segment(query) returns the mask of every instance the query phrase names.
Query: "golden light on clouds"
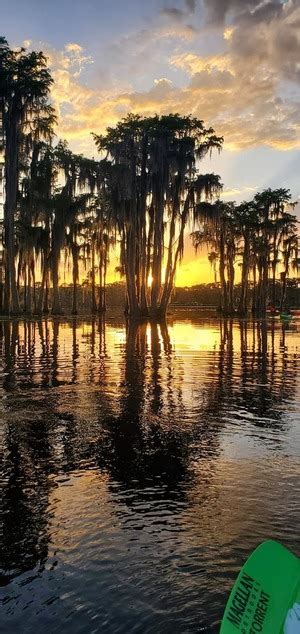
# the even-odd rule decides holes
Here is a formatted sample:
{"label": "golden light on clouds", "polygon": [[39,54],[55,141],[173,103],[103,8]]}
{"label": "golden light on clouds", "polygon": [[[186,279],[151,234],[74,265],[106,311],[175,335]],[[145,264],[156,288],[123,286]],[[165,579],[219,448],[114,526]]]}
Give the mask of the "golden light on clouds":
{"label": "golden light on clouds", "polygon": [[192,74],[204,71],[211,73],[214,69],[218,70],[223,71],[227,70],[233,72],[230,60],[227,55],[203,56],[199,56],[195,54],[189,53],[183,53],[185,54],[178,55],[171,58],[170,63],[175,66],[183,69]]}
{"label": "golden light on clouds", "polygon": [[232,37],[234,31],[234,27],[230,26],[232,27],[227,27],[224,31],[223,35],[225,40],[230,40]]}
{"label": "golden light on clouds", "polygon": [[[58,114],[57,136],[67,140],[74,151],[97,157],[91,132],[100,133],[130,112],[149,115],[176,112],[198,116],[225,138],[224,146],[234,163],[239,152],[265,147],[278,151],[300,149],[300,100],[299,77],[300,41],[299,33],[300,7],[298,1],[260,3],[246,3],[242,0],[203,0],[203,16],[199,9],[187,10],[187,4],[178,0],[176,10],[171,6],[158,10],[151,21],[119,28],[117,36],[107,43],[83,40],[78,33],[61,48],[41,42],[36,46],[29,36],[22,45],[43,49],[48,57],[54,80],[52,99]],[[191,285],[214,280],[214,273],[205,253],[196,255],[189,245],[175,281],[180,286]],[[242,177],[239,181],[227,170],[232,181],[226,184],[223,173],[219,172],[224,183],[223,198],[227,200],[249,198],[257,192],[257,187],[265,186],[265,177]],[[108,282],[119,281],[119,275],[115,271],[118,261],[117,253],[112,253],[108,274]],[[213,162],[211,171],[216,171]]]}
{"label": "golden light on clouds", "polygon": [[[119,49],[123,46],[123,54],[133,57],[132,68],[150,63],[150,51],[156,41],[158,51],[164,49],[165,42],[174,38],[184,43],[175,54],[170,53],[164,63],[164,71],[169,67],[172,80],[166,72],[162,77],[153,78],[152,85],[145,79],[143,88],[136,90],[134,78],[128,76],[126,83],[122,77],[112,79],[108,77],[90,84],[85,81],[85,73],[91,65],[97,66],[98,60],[93,58],[75,41],[67,43],[62,51],[46,49],[55,82],[52,92],[53,101],[59,116],[58,135],[68,140],[79,151],[95,154],[95,149],[90,132],[103,132],[108,125],[113,125],[129,112],[147,114],[177,112],[198,116],[225,138],[225,148],[237,150],[265,145],[280,150],[286,150],[300,147],[300,132],[299,109],[297,101],[289,95],[280,96],[280,66],[285,62],[274,53],[276,31],[274,26],[264,24],[257,33],[247,26],[245,38],[241,39],[241,29],[237,26],[229,25],[222,31],[225,47],[222,52],[210,55],[204,55],[192,50],[197,36],[189,30],[193,43],[190,50],[182,24],[165,25],[150,34],[146,31],[121,39],[117,55],[123,55]],[[186,74],[186,82],[182,85],[176,85],[176,69]],[[270,41],[268,48],[264,47],[261,39],[262,35]],[[152,63],[158,71],[158,59]],[[252,43],[251,36],[257,39],[256,46]],[[258,55],[259,47],[263,49],[262,55]]]}
{"label": "golden light on clouds", "polygon": [[35,43],[29,37],[24,40],[23,45],[42,48],[48,56],[55,82],[52,93],[53,100],[59,115],[58,136],[65,138],[73,144],[75,150],[95,154],[95,148],[89,132],[102,132],[130,111],[143,114],[178,112],[198,116],[225,138],[225,147],[234,150],[266,146],[280,150],[300,148],[299,67],[300,43],[299,33],[300,7],[296,0],[265,2],[257,0],[247,3],[241,0],[205,0],[201,3],[178,1],[177,6],[152,7],[152,18],[139,24],[134,22],[125,28],[120,25],[111,40],[105,43],[72,39],[61,50],[44,42]]}

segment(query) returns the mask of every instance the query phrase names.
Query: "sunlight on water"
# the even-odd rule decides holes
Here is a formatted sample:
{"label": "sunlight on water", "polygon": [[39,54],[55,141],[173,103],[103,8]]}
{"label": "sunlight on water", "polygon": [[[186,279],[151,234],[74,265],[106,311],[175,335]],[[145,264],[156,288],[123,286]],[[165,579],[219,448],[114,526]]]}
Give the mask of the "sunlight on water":
{"label": "sunlight on water", "polygon": [[191,314],[175,313],[167,326],[150,325],[127,329],[122,321],[86,321],[0,322],[0,441],[1,463],[0,528],[1,632],[61,631],[70,632],[217,632],[228,591],[243,560],[256,544],[269,536],[279,540],[299,555],[300,424],[299,321],[289,325],[205,320]]}

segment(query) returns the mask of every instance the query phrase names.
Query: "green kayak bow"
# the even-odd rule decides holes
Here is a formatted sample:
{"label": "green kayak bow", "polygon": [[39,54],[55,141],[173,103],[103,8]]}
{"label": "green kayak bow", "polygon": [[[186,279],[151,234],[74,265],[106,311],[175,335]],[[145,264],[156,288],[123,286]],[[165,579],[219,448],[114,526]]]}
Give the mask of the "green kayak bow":
{"label": "green kayak bow", "polygon": [[296,603],[300,603],[300,560],[277,542],[273,541],[267,541],[259,546],[251,555],[242,568],[232,590],[226,607],[221,627],[220,634],[255,634],[259,632],[266,634],[284,634],[288,629],[285,623],[287,615],[294,617],[288,612]]}

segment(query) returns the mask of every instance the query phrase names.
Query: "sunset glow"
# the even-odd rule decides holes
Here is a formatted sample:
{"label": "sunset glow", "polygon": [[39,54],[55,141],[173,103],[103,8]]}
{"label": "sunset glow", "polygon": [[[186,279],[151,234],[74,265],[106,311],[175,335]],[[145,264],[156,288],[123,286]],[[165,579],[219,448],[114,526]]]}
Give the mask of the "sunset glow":
{"label": "sunset glow", "polygon": [[[204,160],[201,170],[221,174],[224,190],[223,199],[237,201],[251,198],[257,190],[276,185],[279,175],[281,185],[291,189],[294,201],[300,194],[297,163],[300,145],[299,92],[296,49],[288,63],[281,43],[289,41],[296,47],[300,8],[296,1],[265,3],[255,1],[251,3],[233,2],[175,0],[171,3],[153,0],[144,5],[133,0],[127,4],[117,0],[112,8],[110,3],[92,0],[88,11],[77,1],[54,2],[52,10],[46,11],[48,20],[41,20],[42,9],[37,6],[29,17],[21,0],[15,0],[13,11],[7,8],[6,35],[13,45],[18,45],[21,40],[28,49],[42,48],[47,54],[55,83],[52,89],[52,100],[58,114],[57,136],[68,140],[74,151],[96,156],[96,150],[90,132],[102,133],[108,125],[113,125],[129,112],[145,114],[180,112],[201,117],[225,138],[223,153]],[[212,270],[204,255],[195,255],[192,247],[187,240],[187,249],[176,278],[178,285],[191,285],[214,279]],[[113,256],[108,273],[108,282],[117,281]],[[68,31],[61,28],[67,17]]]}

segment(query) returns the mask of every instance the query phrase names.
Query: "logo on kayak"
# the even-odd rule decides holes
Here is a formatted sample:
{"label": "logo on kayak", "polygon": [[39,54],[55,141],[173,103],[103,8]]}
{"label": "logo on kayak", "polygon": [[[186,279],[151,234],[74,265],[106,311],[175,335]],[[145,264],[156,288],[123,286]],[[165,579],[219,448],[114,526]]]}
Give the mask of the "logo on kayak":
{"label": "logo on kayak", "polygon": [[255,634],[263,631],[264,622],[268,607],[270,596],[261,588],[260,584],[244,572],[240,578],[237,588],[233,596],[226,616],[228,621],[238,630],[243,634]]}

